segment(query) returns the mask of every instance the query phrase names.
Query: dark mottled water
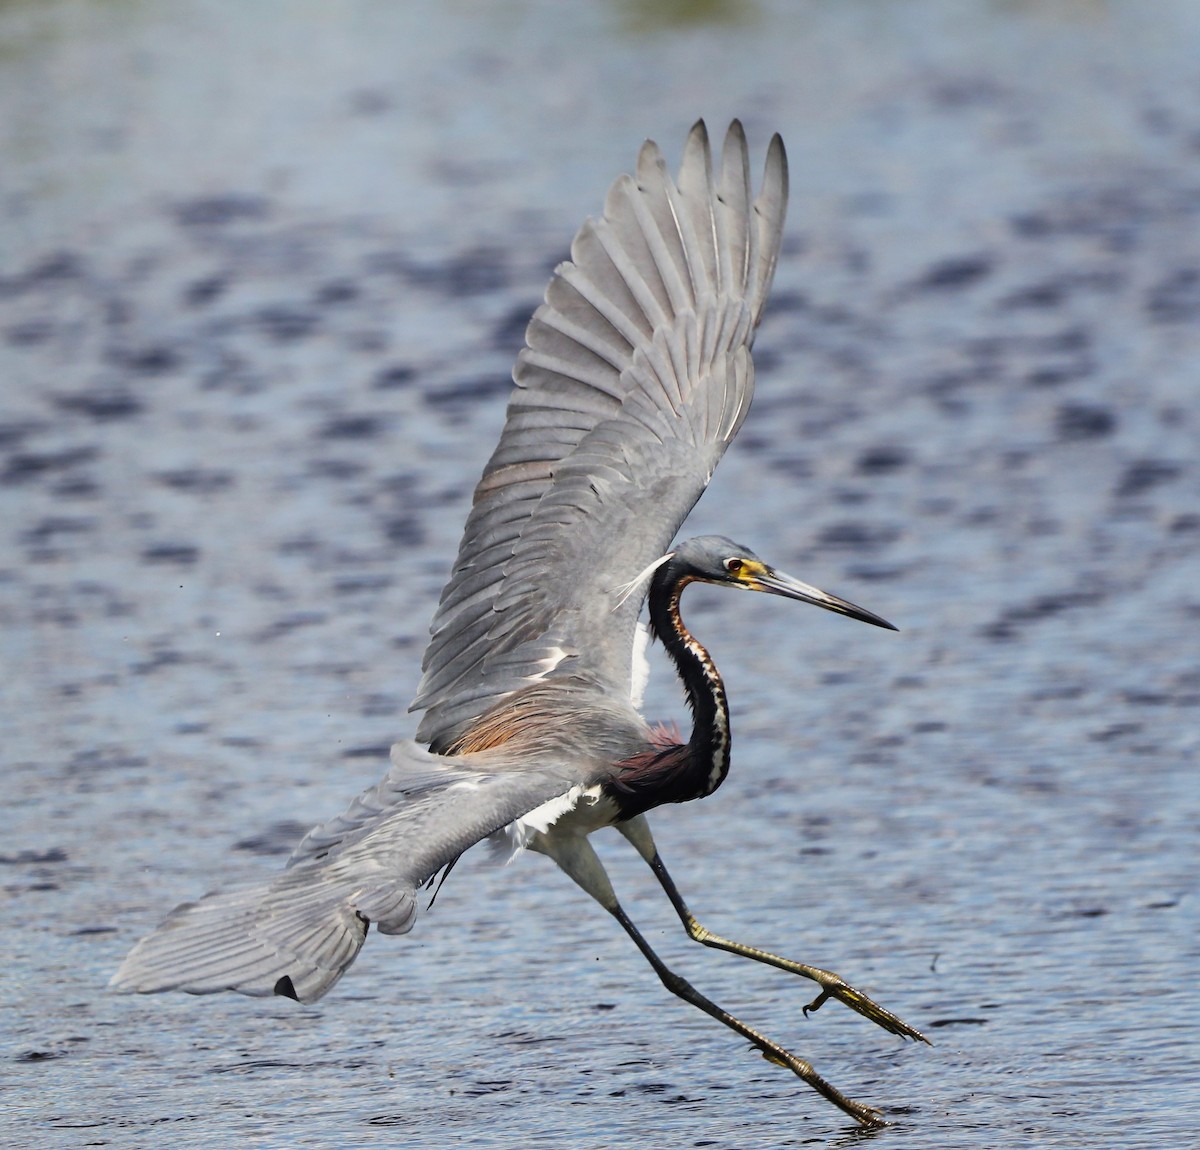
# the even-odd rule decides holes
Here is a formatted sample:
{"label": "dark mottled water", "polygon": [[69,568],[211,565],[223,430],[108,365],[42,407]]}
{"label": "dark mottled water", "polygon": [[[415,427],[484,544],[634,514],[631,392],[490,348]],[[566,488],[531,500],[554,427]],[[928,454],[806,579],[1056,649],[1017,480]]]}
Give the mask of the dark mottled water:
{"label": "dark mottled water", "polygon": [[[411,937],[371,941],[354,970],[322,1004],[109,995],[104,985],[127,948],[175,903],[228,879],[277,867],[297,836],[380,775],[390,740],[406,735],[425,630],[480,468],[496,436],[523,324],[574,229],[651,134],[675,157],[691,120],[745,117],[757,156],[777,128],[791,148],[793,200],[785,253],[758,346],[759,399],[691,527],[732,533],[784,568],[883,613],[903,629],[893,636],[765,598],[691,591],[688,617],[725,671],[736,722],[735,770],[718,797],[658,815],[659,844],[700,917],[717,930],[838,970],[933,1037],[933,1048],[902,1044],[835,1005],[804,1019],[808,985],[686,942],[646,871],[619,840],[600,844],[630,910],[665,956],[709,993],[898,1121],[875,1137],[891,1147],[1180,1146],[1200,1121],[1197,710],[1200,703],[1200,8],[1190,2],[1135,3],[880,3],[632,4],[102,4],[50,0],[0,9],[0,638],[5,810],[0,1142],[46,1146],[770,1146],[849,1141],[844,1117],[705,1018],[667,996],[615,926],[542,858],[499,869],[468,855]],[[659,676],[652,709],[680,715],[670,675]]]}

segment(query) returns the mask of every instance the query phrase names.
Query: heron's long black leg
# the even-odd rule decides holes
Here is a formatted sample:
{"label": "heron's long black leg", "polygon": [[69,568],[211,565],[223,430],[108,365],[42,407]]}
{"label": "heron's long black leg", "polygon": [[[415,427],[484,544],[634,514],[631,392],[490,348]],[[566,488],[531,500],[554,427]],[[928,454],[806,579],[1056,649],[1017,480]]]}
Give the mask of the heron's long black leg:
{"label": "heron's long black leg", "polygon": [[564,836],[553,838],[540,834],[531,845],[534,849],[552,856],[563,870],[615,917],[652,966],[666,988],[673,993],[744,1037],[770,1061],[790,1070],[808,1085],[865,1127],[878,1127],[888,1125],[878,1109],[851,1100],[817,1073],[809,1062],[796,1056],[733,1016],[696,990],[690,983],[667,967],[646,941],[620,905],[605,870],[584,836]]}
{"label": "heron's long black leg", "polygon": [[654,844],[647,823],[636,826],[637,819],[618,827],[645,859],[671,902],[690,938],[707,946],[752,959],[814,981],[822,988],[817,998],[803,1008],[805,1014],[818,1009],[830,998],[834,998],[891,1033],[929,1043],[928,1039],[920,1032],[849,984],[836,973],[779,956],[761,949],[716,935],[701,924],[690,911],[668,872]]}
{"label": "heron's long black leg", "polygon": [[732,1015],[700,993],[686,980],[667,967],[648,944],[618,903],[607,908],[630,936],[657,973],[664,986],[675,995],[695,1006],[745,1038],[762,1053],[766,1059],[793,1072],[808,1085],[865,1127],[878,1127],[887,1125],[882,1113],[875,1108],[852,1100],[817,1073],[810,1063],[786,1050]]}

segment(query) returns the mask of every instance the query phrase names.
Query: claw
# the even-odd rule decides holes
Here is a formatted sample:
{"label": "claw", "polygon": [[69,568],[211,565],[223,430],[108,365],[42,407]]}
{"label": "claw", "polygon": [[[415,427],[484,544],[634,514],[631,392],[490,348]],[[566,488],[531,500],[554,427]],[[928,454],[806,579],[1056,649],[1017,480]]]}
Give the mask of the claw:
{"label": "claw", "polygon": [[822,990],[820,994],[810,1003],[809,1003],[802,1008],[803,1015],[807,1018],[810,1012],[816,1012],[827,1001],[831,993],[827,990]]}

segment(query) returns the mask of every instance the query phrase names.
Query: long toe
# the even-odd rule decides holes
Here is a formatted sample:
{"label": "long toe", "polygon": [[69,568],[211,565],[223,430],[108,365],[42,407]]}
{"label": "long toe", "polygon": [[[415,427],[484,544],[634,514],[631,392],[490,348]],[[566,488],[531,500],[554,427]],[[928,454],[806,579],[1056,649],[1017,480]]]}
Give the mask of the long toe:
{"label": "long toe", "polygon": [[805,1016],[817,1010],[830,998],[834,998],[890,1033],[930,1044],[930,1040],[918,1030],[875,1002],[869,997],[848,984],[838,976],[830,975],[828,982],[821,980],[822,989],[818,997],[803,1008]]}

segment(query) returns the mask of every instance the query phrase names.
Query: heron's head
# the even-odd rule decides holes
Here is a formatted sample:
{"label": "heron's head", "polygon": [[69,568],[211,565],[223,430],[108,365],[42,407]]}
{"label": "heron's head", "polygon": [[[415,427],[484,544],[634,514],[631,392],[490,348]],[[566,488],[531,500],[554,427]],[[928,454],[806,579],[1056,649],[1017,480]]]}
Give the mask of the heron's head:
{"label": "heron's head", "polygon": [[722,536],[700,536],[680,543],[670,558],[659,570],[655,577],[672,584],[697,581],[778,595],[808,603],[882,628],[897,630],[894,626],[879,616],[854,604],[809,585],[770,566],[748,548]]}

